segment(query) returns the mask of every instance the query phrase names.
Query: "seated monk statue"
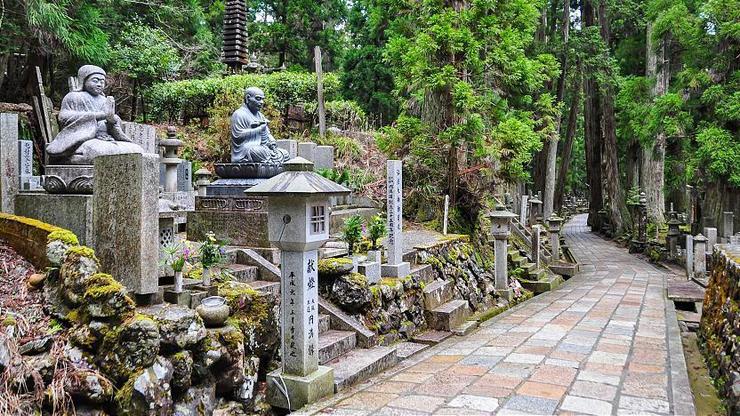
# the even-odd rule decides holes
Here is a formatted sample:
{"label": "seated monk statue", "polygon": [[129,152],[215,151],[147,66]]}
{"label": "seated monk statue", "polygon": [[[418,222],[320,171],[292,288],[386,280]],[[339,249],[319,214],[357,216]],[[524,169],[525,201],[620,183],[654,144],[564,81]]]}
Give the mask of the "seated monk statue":
{"label": "seated monk statue", "polygon": [[59,115],[60,131],[54,139],[47,145],[46,149],[51,164],[82,164],[91,165],[95,157],[103,155],[138,153],[143,153],[143,149],[138,145],[132,142],[123,132],[121,126],[121,120],[115,113],[115,103],[112,97],[105,97],[104,92],[106,80],[106,74],[103,69],[93,65],[83,65],[78,72],[78,80],[82,90],[69,92],[63,99]]}
{"label": "seated monk statue", "polygon": [[281,165],[289,159],[289,153],[283,149],[278,148],[276,143],[268,128],[268,120],[259,112],[264,104],[264,93],[259,88],[251,87],[246,89],[245,94],[244,104],[231,115],[231,136],[232,142],[231,163],[255,163],[277,165]]}

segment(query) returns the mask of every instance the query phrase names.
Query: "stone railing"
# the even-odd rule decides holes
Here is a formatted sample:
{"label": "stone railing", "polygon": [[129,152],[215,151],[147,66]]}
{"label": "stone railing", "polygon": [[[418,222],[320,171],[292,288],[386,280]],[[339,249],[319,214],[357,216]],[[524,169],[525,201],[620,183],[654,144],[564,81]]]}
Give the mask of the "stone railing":
{"label": "stone railing", "polygon": [[43,269],[49,265],[49,262],[46,255],[46,247],[49,234],[56,231],[67,231],[63,229],[31,218],[8,214],[0,213],[0,239],[6,240],[17,252],[30,261],[33,265],[39,269]]}
{"label": "stone railing", "polygon": [[704,300],[701,322],[698,334],[702,351],[709,366],[710,373],[715,380],[721,394],[726,400],[729,414],[740,414],[740,339],[739,335],[740,323],[740,245],[717,245],[712,258],[712,269]]}

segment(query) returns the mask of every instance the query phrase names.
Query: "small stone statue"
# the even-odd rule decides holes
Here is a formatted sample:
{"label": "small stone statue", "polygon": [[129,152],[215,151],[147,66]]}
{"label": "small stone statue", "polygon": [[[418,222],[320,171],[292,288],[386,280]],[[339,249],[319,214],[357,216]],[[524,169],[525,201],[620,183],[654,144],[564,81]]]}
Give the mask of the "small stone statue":
{"label": "small stone statue", "polygon": [[106,73],[102,68],[92,65],[84,65],[78,71],[78,80],[81,90],[69,92],[62,101],[59,119],[61,131],[57,135],[47,146],[46,150],[52,164],[92,165],[95,157],[103,155],[138,153],[143,153],[143,149],[138,145],[132,142],[123,132],[121,126],[121,120],[115,113],[115,102],[113,97],[105,97],[104,92],[106,80]]}
{"label": "small stone statue", "polygon": [[234,112],[231,118],[231,134],[232,144],[231,163],[252,163],[272,165],[281,165],[289,159],[289,153],[283,149],[278,148],[276,143],[268,128],[268,120],[259,112],[264,104],[265,93],[257,87],[246,88],[244,104]]}

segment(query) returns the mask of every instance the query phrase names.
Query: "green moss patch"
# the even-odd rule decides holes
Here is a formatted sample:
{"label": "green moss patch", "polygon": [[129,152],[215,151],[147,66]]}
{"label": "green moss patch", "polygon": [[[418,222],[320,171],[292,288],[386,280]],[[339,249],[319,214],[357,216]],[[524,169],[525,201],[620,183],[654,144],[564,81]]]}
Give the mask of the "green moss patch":
{"label": "green moss patch", "polygon": [[48,235],[47,240],[49,242],[56,241],[60,241],[66,244],[73,245],[79,245],[79,241],[76,235],[70,231],[61,229],[52,232]]}

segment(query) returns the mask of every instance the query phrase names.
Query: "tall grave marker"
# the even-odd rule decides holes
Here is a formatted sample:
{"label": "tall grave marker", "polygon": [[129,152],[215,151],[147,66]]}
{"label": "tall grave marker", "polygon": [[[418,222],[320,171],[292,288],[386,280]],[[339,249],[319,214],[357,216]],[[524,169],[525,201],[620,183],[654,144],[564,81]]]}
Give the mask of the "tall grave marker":
{"label": "tall grave marker", "polygon": [[19,177],[18,156],[18,115],[14,113],[0,113],[0,212],[10,213],[14,213],[14,205],[15,197],[18,192]]}
{"label": "tall grave marker", "polygon": [[382,264],[382,276],[389,277],[404,277],[410,273],[410,264],[403,261],[402,209],[403,202],[402,173],[402,162],[399,160],[387,160],[387,221],[388,235],[386,240],[387,260],[387,264]]}

